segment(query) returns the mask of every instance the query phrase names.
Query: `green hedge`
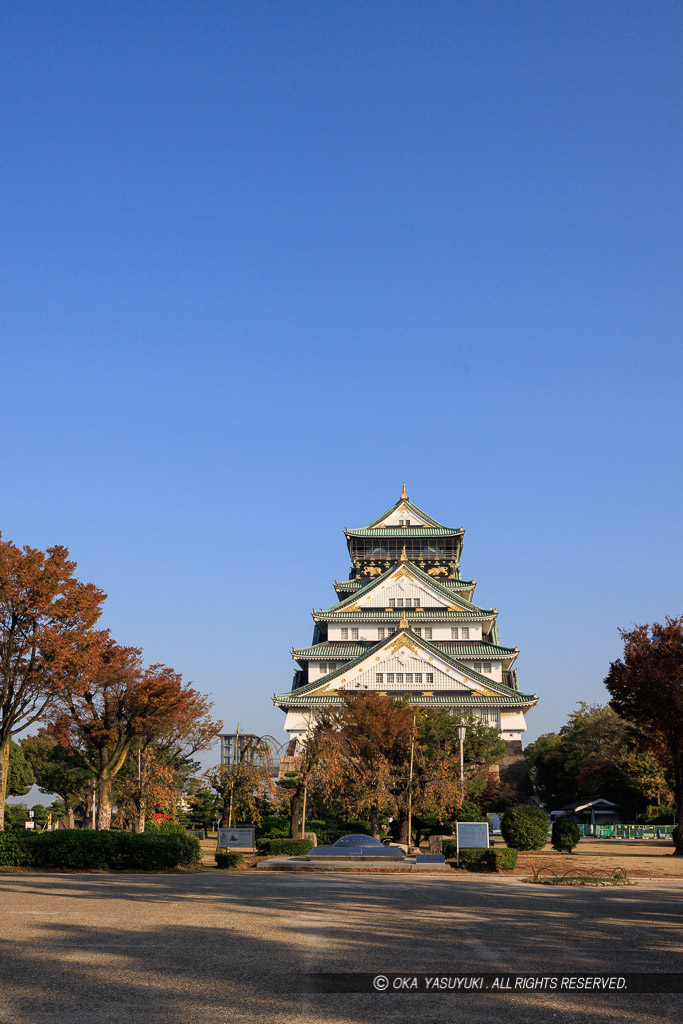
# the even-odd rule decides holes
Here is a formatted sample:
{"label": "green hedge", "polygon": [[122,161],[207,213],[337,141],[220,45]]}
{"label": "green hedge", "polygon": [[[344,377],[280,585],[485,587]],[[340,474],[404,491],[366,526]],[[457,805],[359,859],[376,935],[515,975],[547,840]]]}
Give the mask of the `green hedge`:
{"label": "green hedge", "polygon": [[[460,867],[468,871],[497,872],[514,870],[517,864],[517,849],[490,848],[488,849],[465,849],[460,851]],[[448,862],[452,867],[456,867],[457,863],[456,858],[452,857]]]}
{"label": "green hedge", "polygon": [[0,833],[0,866],[19,866],[31,864],[29,848],[36,838],[27,831],[6,830]]}
{"label": "green hedge", "polygon": [[215,852],[215,861],[218,868],[234,868],[244,865],[245,861],[244,854],[238,851],[222,852]]}
{"label": "green hedge", "polygon": [[162,821],[158,822],[146,822],[144,832],[151,834],[180,834],[184,835],[187,831],[186,826],[178,822],[172,821]]}
{"label": "green hedge", "polygon": [[301,839],[281,838],[283,839],[271,839],[259,840],[258,847],[259,852],[264,853],[270,856],[280,856],[284,855],[293,856],[304,856],[314,845],[311,840]]}
{"label": "green hedge", "polygon": [[136,869],[151,871],[194,865],[201,860],[201,847],[196,837],[177,834],[136,834],[124,831],[59,830],[28,837],[0,833],[0,864],[79,870],[88,869]]}

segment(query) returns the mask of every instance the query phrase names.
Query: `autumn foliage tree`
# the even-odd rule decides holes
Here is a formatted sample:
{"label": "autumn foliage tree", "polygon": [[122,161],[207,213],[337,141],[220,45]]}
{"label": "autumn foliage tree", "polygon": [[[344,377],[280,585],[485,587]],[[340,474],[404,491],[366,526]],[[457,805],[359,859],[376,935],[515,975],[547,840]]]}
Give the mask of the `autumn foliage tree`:
{"label": "autumn foliage tree", "polygon": [[[665,624],[639,625],[630,630],[619,630],[624,643],[624,657],[612,663],[604,683],[611,695],[611,707],[629,723],[632,734],[642,749],[650,751],[671,769],[679,822],[683,821],[683,616],[676,618],[666,618]],[[675,853],[683,857],[683,836],[679,827]]]}
{"label": "autumn foliage tree", "polygon": [[144,666],[140,649],[118,646],[106,632],[92,635],[63,668],[51,707],[49,728],[54,737],[77,754],[81,764],[91,772],[96,780],[98,813],[97,828],[106,829],[111,825],[113,783],[133,749],[148,750],[154,742],[186,730],[206,715],[209,705],[197,691],[183,684],[180,675],[165,665]]}
{"label": "autumn foliage tree", "polygon": [[220,764],[206,772],[204,777],[217,794],[220,811],[220,827],[230,827],[234,820],[259,822],[264,801],[271,801],[275,795],[273,772],[272,751],[269,743],[265,738],[250,736],[239,744],[234,764]]}
{"label": "autumn foliage tree", "polygon": [[12,735],[42,718],[51,700],[54,678],[74,647],[93,627],[100,615],[105,594],[92,584],[83,584],[75,578],[76,563],[69,560],[67,548],[60,546],[48,548],[45,552],[28,547],[21,548],[0,538],[0,831],[4,826],[4,814],[9,766],[9,750]]}

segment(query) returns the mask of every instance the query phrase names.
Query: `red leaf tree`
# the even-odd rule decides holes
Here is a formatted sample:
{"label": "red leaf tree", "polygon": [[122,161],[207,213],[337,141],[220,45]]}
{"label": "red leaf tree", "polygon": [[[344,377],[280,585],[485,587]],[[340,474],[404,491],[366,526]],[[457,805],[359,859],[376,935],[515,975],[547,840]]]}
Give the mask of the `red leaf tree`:
{"label": "red leaf tree", "polygon": [[10,741],[13,734],[42,718],[51,699],[53,682],[74,648],[92,629],[100,615],[106,595],[93,584],[84,584],[75,578],[76,563],[69,560],[67,547],[51,547],[45,552],[28,547],[21,549],[10,542],[0,539],[0,830],[4,828],[5,799],[9,766]]}
{"label": "red leaf tree", "polygon": [[[97,827],[104,830],[110,827],[112,810],[112,785],[132,750],[147,751],[160,742],[178,743],[196,727],[203,736],[208,731],[201,726],[211,705],[195,690],[183,683],[180,675],[166,665],[144,666],[140,649],[119,646],[105,633],[96,633],[80,646],[62,672],[52,703],[50,731],[58,740],[78,753],[81,762],[93,775],[96,781],[98,810]],[[215,736],[221,723],[213,723]]]}
{"label": "red leaf tree", "polygon": [[[612,697],[610,704],[628,723],[633,735],[642,749],[650,750],[672,771],[678,820],[683,822],[683,616],[676,618],[667,618],[664,624],[638,625],[631,630],[619,630],[624,643],[624,656],[611,664],[605,684]],[[680,827],[674,852],[683,856],[683,839]]]}

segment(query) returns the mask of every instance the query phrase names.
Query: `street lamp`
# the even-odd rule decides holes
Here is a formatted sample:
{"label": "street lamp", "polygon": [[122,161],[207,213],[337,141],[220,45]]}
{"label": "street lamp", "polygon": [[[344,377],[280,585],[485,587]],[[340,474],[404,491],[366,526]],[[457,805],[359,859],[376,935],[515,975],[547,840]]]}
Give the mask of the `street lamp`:
{"label": "street lamp", "polygon": [[460,746],[460,773],[461,795],[461,799],[464,803],[464,743],[467,726],[461,723],[456,727],[456,731]]}

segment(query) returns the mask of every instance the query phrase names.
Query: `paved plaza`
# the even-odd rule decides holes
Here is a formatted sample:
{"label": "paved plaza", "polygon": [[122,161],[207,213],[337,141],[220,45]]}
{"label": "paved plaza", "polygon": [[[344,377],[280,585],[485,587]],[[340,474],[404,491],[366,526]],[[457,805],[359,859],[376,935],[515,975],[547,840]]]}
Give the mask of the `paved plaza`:
{"label": "paved plaza", "polygon": [[326,876],[213,871],[201,873],[156,875],[0,875],[0,1021],[4,1024],[97,1024],[136,1021],[173,1024],[250,1022],[454,1022],[644,1022],[681,1021],[681,995],[513,993],[423,994],[311,994],[298,990],[297,974],[316,971],[659,972],[683,970],[682,887],[680,880],[641,882],[633,888],[551,889],[500,877]]}

